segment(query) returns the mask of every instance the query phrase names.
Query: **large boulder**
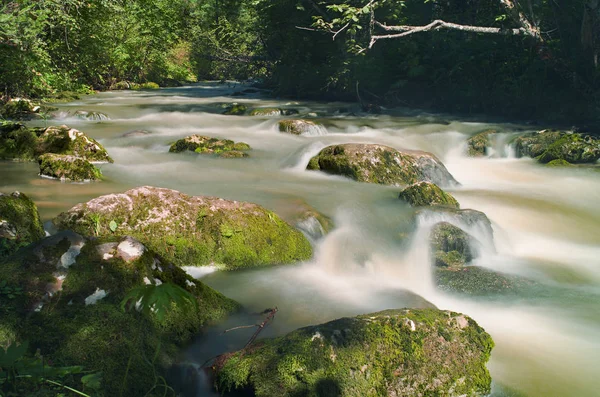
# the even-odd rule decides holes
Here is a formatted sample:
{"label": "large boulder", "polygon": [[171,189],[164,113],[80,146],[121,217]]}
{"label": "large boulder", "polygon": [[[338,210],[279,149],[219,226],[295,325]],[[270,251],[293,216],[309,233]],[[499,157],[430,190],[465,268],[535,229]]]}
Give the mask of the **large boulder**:
{"label": "large boulder", "polygon": [[289,120],[283,120],[278,123],[278,127],[280,132],[289,133],[295,135],[326,135],[326,129],[321,125],[309,120],[295,119],[291,119]]}
{"label": "large boulder", "polygon": [[[8,288],[22,287],[21,294],[11,300],[0,294],[3,319],[0,328],[0,346],[29,341],[30,355],[38,351],[54,366],[83,366],[86,371],[102,372],[101,391],[96,395],[113,396],[119,395],[145,396],[155,384],[156,377],[164,375],[167,367],[171,365],[182,346],[192,340],[209,322],[221,319],[229,313],[239,309],[239,305],[186,274],[180,269],[132,238],[112,236],[104,239],[88,239],[71,232],[61,232],[23,249],[0,263],[0,275]],[[121,309],[121,303],[132,289],[143,287],[149,296],[162,299],[130,305],[128,310]],[[188,292],[187,297],[196,301],[197,305],[176,305],[172,299],[182,289]],[[160,314],[152,310],[143,311],[143,306],[153,303],[168,308]],[[64,379],[67,384],[76,379]]]}
{"label": "large boulder", "polygon": [[486,366],[494,344],[490,336],[472,319],[462,314],[434,309],[402,310],[386,311],[349,318],[344,318],[320,325],[303,328],[279,338],[263,340],[244,350],[219,357],[215,366],[215,385],[221,393],[241,391],[257,397],[286,396],[479,396],[490,394],[491,378]]}
{"label": "large boulder", "polygon": [[38,140],[38,136],[34,130],[26,128],[23,124],[7,121],[2,121],[0,125],[0,160],[9,160],[32,161],[36,159],[36,148]]}
{"label": "large boulder", "polygon": [[99,180],[102,176],[101,171],[91,163],[85,159],[80,157],[69,155],[60,155],[48,153],[40,156],[38,161],[40,168],[40,175],[43,176],[58,179],[62,181],[71,181],[78,182]]}
{"label": "large boulder", "polygon": [[177,141],[170,146],[169,152],[178,153],[188,151],[203,154],[217,154],[222,157],[248,157],[247,151],[251,149],[249,145],[243,142],[235,142],[231,140],[215,138],[195,134],[181,139]]}
{"label": "large boulder", "polygon": [[64,125],[49,127],[40,135],[37,150],[38,155],[49,153],[71,155],[83,158],[91,162],[96,162],[100,163],[113,162],[112,158],[108,154],[105,148],[95,140],[82,132]]}
{"label": "large boulder", "polygon": [[119,194],[106,195],[76,206],[54,219],[54,223],[61,229],[71,229],[86,235],[96,234],[102,236],[112,235],[110,223],[114,222],[118,233],[131,235],[139,239],[158,252],[164,253],[165,257],[181,266],[199,266],[213,264],[225,269],[234,269],[290,263],[309,259],[312,255],[311,245],[301,232],[293,228],[273,213],[255,204],[202,196],[189,196],[174,190],[145,186]]}
{"label": "large boulder", "polygon": [[427,181],[423,181],[412,184],[399,193],[399,199],[406,201],[409,204],[414,207],[437,206],[445,206],[459,208],[459,204],[453,196],[445,192],[435,184]]}
{"label": "large boulder", "polygon": [[0,259],[11,254],[21,247],[28,245],[44,237],[45,234],[38,210],[36,206],[32,200],[24,194],[19,192],[14,192],[11,194],[0,193]]}
{"label": "large boulder", "polygon": [[517,157],[529,156],[536,159],[542,163],[548,163],[555,160],[563,160],[570,163],[593,163],[600,159],[600,140],[588,135],[577,133],[568,133],[560,131],[548,130],[543,130],[538,132],[530,133],[517,137],[514,141]]}
{"label": "large boulder", "polygon": [[364,182],[398,186],[411,184],[421,181],[428,181],[443,187],[454,186],[459,184],[445,167],[433,154],[420,151],[400,151],[387,146],[375,144],[358,144],[352,143],[329,146],[320,151],[317,155],[310,160],[307,169],[312,170],[320,170],[328,173],[346,176],[360,182]]}
{"label": "large boulder", "polygon": [[481,244],[472,236],[461,229],[447,222],[441,222],[433,226],[430,236],[430,243],[431,251],[435,259],[435,266],[441,267],[458,268],[470,263],[474,258],[478,256]]}
{"label": "large boulder", "polygon": [[489,147],[491,147],[491,138],[496,134],[496,130],[486,130],[475,135],[468,139],[467,144],[468,150],[467,152],[469,156],[474,157],[478,157],[485,156]]}

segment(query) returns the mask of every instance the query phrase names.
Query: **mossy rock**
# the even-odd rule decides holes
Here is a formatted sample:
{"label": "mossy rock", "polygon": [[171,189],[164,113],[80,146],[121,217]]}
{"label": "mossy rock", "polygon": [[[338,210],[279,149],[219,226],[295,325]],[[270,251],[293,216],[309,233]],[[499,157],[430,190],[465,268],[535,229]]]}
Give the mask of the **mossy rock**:
{"label": "mossy rock", "polygon": [[153,82],[144,82],[146,83],[136,84],[133,83],[129,86],[134,90],[158,90],[160,87],[157,83]]}
{"label": "mossy rock", "polygon": [[294,119],[288,120],[283,120],[278,123],[278,127],[280,132],[289,133],[295,135],[323,135],[324,127],[310,120]]}
{"label": "mossy rock", "polygon": [[590,136],[586,136],[576,133],[566,134],[551,144],[541,155],[538,159],[539,162],[545,164],[557,160],[562,160],[572,164],[583,163],[593,163],[600,159],[600,140],[594,138]]}
{"label": "mossy rock", "polygon": [[34,130],[26,128],[23,124],[7,121],[3,121],[0,126],[0,160],[9,160],[34,161],[36,157],[36,149],[38,138]]}
{"label": "mossy rock", "polygon": [[[131,238],[114,236],[104,239],[86,239],[74,233],[62,232],[32,245],[0,263],[0,278],[12,286],[23,286],[24,294],[16,299],[8,299],[0,295],[0,305],[9,311],[9,318],[19,320],[11,323],[10,329],[0,333],[21,342],[28,341],[32,354],[38,349],[55,366],[82,365],[87,371],[102,372],[102,392],[93,395],[108,396],[124,395],[131,396],[145,396],[155,383],[155,376],[163,376],[183,346],[188,343],[209,323],[220,319],[239,308],[238,304],[189,276],[185,272]],[[198,305],[182,308],[174,305],[162,319],[152,314],[145,316],[135,310],[125,311],[120,308],[120,303],[131,289],[148,284],[170,283],[184,289],[196,298]],[[0,339],[0,345],[7,342]]]}
{"label": "mossy rock", "polygon": [[435,266],[451,268],[459,268],[471,262],[478,255],[478,251],[480,244],[475,238],[459,228],[447,222],[441,222],[433,226],[430,236],[430,247],[435,259]]}
{"label": "mossy rock", "polygon": [[336,320],[320,325],[302,328],[279,338],[262,340],[247,349],[219,357],[213,368],[215,372],[215,386],[223,395],[249,395],[258,397],[287,396],[479,396],[490,394],[491,378],[486,366],[494,344],[490,336],[472,319],[462,314],[434,309],[405,309],[386,311]]}
{"label": "mossy rock", "polygon": [[226,110],[222,113],[225,115],[243,115],[247,112],[247,108],[244,104],[232,103],[234,104],[226,105]]}
{"label": "mossy rock", "polygon": [[[218,154],[222,157],[248,157],[248,154],[243,152],[251,149],[248,144],[241,142],[235,142],[231,140],[210,137],[198,135],[192,135],[177,141],[171,145],[169,152],[176,153],[190,151],[201,154]],[[229,155],[224,154],[229,153]]]}
{"label": "mossy rock", "polygon": [[120,81],[111,86],[110,90],[127,90],[131,89],[131,85],[129,82],[125,81]]}
{"label": "mossy rock", "polygon": [[517,137],[511,142],[514,144],[517,157],[528,157],[535,158],[543,154],[547,150],[550,145],[562,137],[565,133],[555,130],[543,130],[538,132],[528,133]]}
{"label": "mossy rock", "polygon": [[536,284],[532,281],[518,276],[501,273],[477,266],[466,266],[459,268],[436,268],[434,272],[434,277],[437,288],[443,291],[455,294],[475,296],[490,296],[497,295],[516,294],[529,289]]}
{"label": "mossy rock", "polygon": [[76,206],[54,219],[54,223],[61,229],[71,229],[86,235],[96,233],[102,236],[112,235],[109,224],[112,220],[117,223],[119,232],[137,237],[150,247],[180,266],[200,266],[214,264],[224,269],[238,269],[290,263],[309,259],[312,255],[311,245],[301,232],[293,228],[273,213],[255,204],[202,196],[192,197],[174,190],[146,186],[132,189],[122,194],[105,195]]}
{"label": "mossy rock", "polygon": [[419,151],[400,151],[383,145],[373,144],[340,144],[326,147],[310,160],[307,169],[312,170],[319,170],[327,173],[345,176],[360,182],[372,183],[397,186],[411,184],[421,181],[428,181],[444,187],[459,185],[446,168],[433,154]]}
{"label": "mossy rock", "polygon": [[472,157],[477,157],[486,156],[487,148],[491,147],[491,138],[497,133],[496,130],[486,130],[475,135],[468,139],[467,143],[468,149],[468,155]]}
{"label": "mossy rock", "polygon": [[249,114],[251,116],[279,116],[283,114],[284,114],[283,110],[278,108],[257,108],[252,110],[251,110]]}
{"label": "mossy rock", "polygon": [[10,194],[0,193],[0,260],[5,257],[13,253],[21,247],[28,245],[44,237],[45,234],[38,210],[36,205],[29,197],[22,193],[18,192],[14,192]]}
{"label": "mossy rock", "polygon": [[226,158],[244,158],[249,157],[249,154],[245,152],[238,150],[233,150],[229,151],[223,152],[219,154],[219,157]]}
{"label": "mossy rock", "polygon": [[102,176],[101,171],[87,160],[78,156],[50,154],[41,155],[38,159],[40,170],[40,175],[65,181],[72,181],[76,182],[100,180]]}
{"label": "mossy rock", "polygon": [[108,154],[105,148],[99,143],[82,132],[64,125],[49,127],[40,135],[37,146],[36,151],[38,155],[48,153],[70,155],[80,157],[91,162],[97,162],[101,163],[106,162],[114,162]]}
{"label": "mossy rock", "polygon": [[399,195],[399,199],[403,200],[410,204],[412,207],[434,206],[438,205],[459,208],[460,206],[456,199],[450,194],[445,192],[434,183],[424,181],[422,182],[418,182],[407,187]]}
{"label": "mossy rock", "polygon": [[[36,107],[31,101],[27,99],[21,98],[14,98],[0,106],[0,116],[3,118],[17,120],[29,119],[34,115]],[[39,106],[36,108],[39,109]]]}
{"label": "mossy rock", "polygon": [[547,167],[565,167],[573,165],[567,161],[563,159],[555,159],[557,160],[553,160],[547,163],[546,164]]}

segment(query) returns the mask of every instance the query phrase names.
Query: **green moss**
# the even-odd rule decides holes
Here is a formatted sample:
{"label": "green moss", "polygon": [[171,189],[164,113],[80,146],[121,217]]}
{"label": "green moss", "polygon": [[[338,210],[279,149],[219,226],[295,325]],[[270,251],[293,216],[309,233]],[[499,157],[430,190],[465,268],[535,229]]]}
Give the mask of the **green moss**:
{"label": "green moss", "polygon": [[276,108],[257,108],[252,110],[251,110],[249,114],[251,116],[278,116],[283,114],[283,113],[282,109]]}
{"label": "green moss", "polygon": [[293,119],[289,120],[283,120],[278,123],[279,131],[289,133],[296,135],[300,135],[311,131],[317,128],[317,124],[313,121],[297,119]]}
{"label": "green moss", "polygon": [[555,160],[549,161],[546,165],[546,166],[551,167],[556,167],[571,166],[571,163],[563,159],[557,159]]}
{"label": "green moss", "polygon": [[32,103],[28,100],[24,99],[15,99],[0,105],[0,115],[2,118],[18,120],[29,118],[33,112],[33,107]]}
{"label": "green moss", "polygon": [[491,137],[496,134],[496,130],[488,130],[481,132],[468,139],[467,143],[468,149],[468,155],[472,157],[478,157],[486,155],[487,148],[491,146]]}
{"label": "green moss", "polygon": [[138,90],[156,90],[160,88],[160,87],[157,83],[153,82],[145,82],[147,83],[143,83],[134,85],[131,86],[131,89]]}
{"label": "green moss", "polygon": [[113,159],[109,156],[105,148],[99,143],[78,130],[72,129],[65,125],[49,127],[40,135],[35,152],[39,155],[49,153],[65,155],[73,155],[94,162],[108,162],[112,163]]}
{"label": "green moss", "polygon": [[430,182],[419,182],[409,186],[399,194],[399,198],[407,202],[412,206],[417,207],[438,205],[459,208],[459,204],[453,196],[445,192],[436,185]]}
{"label": "green moss", "polygon": [[546,150],[539,156],[538,161],[545,164],[555,160],[563,160],[570,163],[592,163],[600,159],[600,141],[590,137],[585,137],[580,134],[572,133],[574,134],[566,134],[548,146]]}
{"label": "green moss", "polygon": [[243,115],[247,112],[247,107],[242,104],[234,103],[232,104],[227,106],[226,110],[222,114],[229,115]]}
{"label": "green moss", "polygon": [[16,192],[9,195],[0,193],[0,259],[14,252],[19,248],[27,245],[44,237],[44,230],[37,207],[29,197],[22,193]]}
{"label": "green moss", "polygon": [[435,258],[435,265],[439,267],[450,267],[454,268],[463,266],[473,260],[474,254],[472,247],[477,243],[474,238],[459,228],[446,222],[442,222],[435,225],[431,231],[430,240],[431,250]]}
{"label": "green moss", "polygon": [[245,390],[258,397],[279,395],[292,396],[370,396],[393,395],[451,395],[459,395],[475,396],[489,393],[491,380],[485,365],[494,344],[488,334],[471,319],[456,313],[426,309],[422,310],[392,310],[351,318],[340,319],[324,324],[300,329],[280,338],[261,341],[249,349],[222,357],[216,364],[216,385],[220,391]]}
{"label": "green moss", "polygon": [[100,180],[102,176],[101,171],[87,160],[74,156],[50,154],[45,154],[37,158],[40,166],[40,175],[46,176],[63,180],[77,181],[96,180]]}
{"label": "green moss", "polygon": [[542,130],[542,131],[525,134],[517,137],[513,142],[518,157],[522,157],[526,156],[535,158],[543,154],[551,144],[558,140],[565,134],[560,131],[552,130]]}

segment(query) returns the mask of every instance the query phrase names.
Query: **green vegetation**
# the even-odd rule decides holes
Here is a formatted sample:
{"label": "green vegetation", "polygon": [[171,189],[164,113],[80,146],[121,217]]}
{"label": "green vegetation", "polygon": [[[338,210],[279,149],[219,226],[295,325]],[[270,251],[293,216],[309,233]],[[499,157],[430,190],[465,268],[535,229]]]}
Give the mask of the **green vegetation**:
{"label": "green vegetation", "polygon": [[454,313],[432,309],[416,310],[392,310],[337,320],[324,324],[303,328],[279,338],[262,340],[244,350],[219,357],[215,366],[217,388],[223,393],[234,390],[259,397],[280,395],[291,396],[360,396],[407,395],[458,395],[473,396],[484,395],[490,392],[491,379],[486,367],[493,344],[489,335],[470,318]]}
{"label": "green vegetation", "polygon": [[418,182],[411,185],[404,189],[399,195],[399,199],[403,200],[410,204],[412,207],[431,206],[438,205],[459,208],[459,204],[453,196],[445,192],[435,184],[430,182]]}
{"label": "green vegetation", "polygon": [[[44,237],[44,230],[37,207],[29,197],[22,193],[15,192],[9,195],[0,193],[0,259],[11,254],[20,248],[38,240]],[[0,287],[0,294],[3,292]]]}
{"label": "green vegetation", "polygon": [[196,135],[192,135],[179,140],[172,144],[168,152],[178,153],[188,151],[190,151],[201,154],[216,154],[222,157],[248,157],[247,151],[251,149],[249,145],[243,142],[236,142],[226,139],[213,138],[205,136]]}
{"label": "green vegetation", "polygon": [[481,132],[468,139],[467,143],[468,147],[468,155],[472,157],[479,157],[487,155],[487,149],[491,146],[491,142],[492,136],[497,132],[494,130],[487,130],[482,132]]}

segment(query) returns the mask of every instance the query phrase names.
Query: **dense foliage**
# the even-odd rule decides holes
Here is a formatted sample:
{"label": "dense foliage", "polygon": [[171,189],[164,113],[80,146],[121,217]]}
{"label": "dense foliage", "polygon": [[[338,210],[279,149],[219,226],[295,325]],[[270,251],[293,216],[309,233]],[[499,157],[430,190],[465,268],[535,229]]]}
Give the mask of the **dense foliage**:
{"label": "dense foliage", "polygon": [[[2,0],[0,12],[0,83],[5,98],[18,95],[41,96],[64,90],[106,89],[121,81],[140,82],[152,81],[164,85],[195,79],[261,79],[285,96],[357,100],[368,103],[409,105],[465,113],[485,113],[532,119],[544,119],[583,125],[595,121],[599,102],[600,6],[596,0],[298,0],[63,0]],[[470,26],[496,28],[496,34],[438,28],[391,39],[372,41],[373,36],[392,33],[380,25],[424,26],[436,20]],[[506,34],[513,29],[527,34]]]}

